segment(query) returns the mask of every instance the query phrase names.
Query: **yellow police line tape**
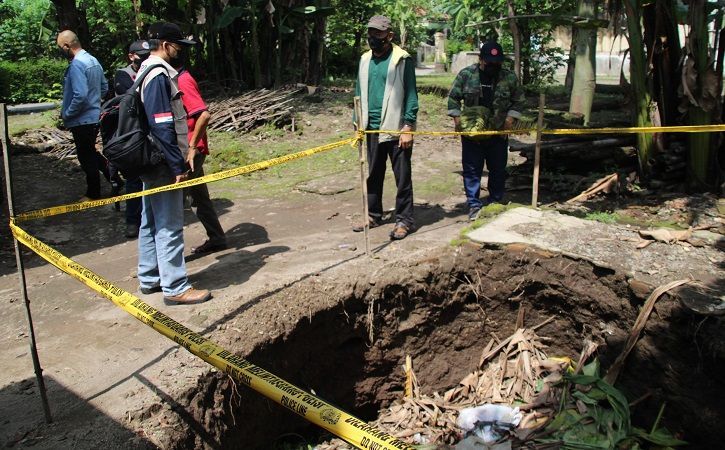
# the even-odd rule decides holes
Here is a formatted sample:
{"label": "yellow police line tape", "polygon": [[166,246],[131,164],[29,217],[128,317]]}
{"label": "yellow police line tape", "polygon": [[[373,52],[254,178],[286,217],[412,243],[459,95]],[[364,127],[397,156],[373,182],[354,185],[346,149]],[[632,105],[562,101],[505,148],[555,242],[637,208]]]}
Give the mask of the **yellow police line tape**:
{"label": "yellow police line tape", "polygon": [[195,332],[80,264],[72,260],[28,233],[20,227],[11,218],[10,227],[14,236],[22,243],[60,270],[72,276],[110,300],[119,307],[156,331],[184,347],[190,352],[252,389],[341,438],[359,449],[414,450],[409,445],[324,401],[318,397],[301,389],[294,385],[234,354]]}
{"label": "yellow police line tape", "polygon": [[[711,125],[669,126],[629,127],[597,128],[565,129],[549,129],[543,128],[540,133],[550,135],[575,135],[598,134],[642,134],[678,132],[687,133],[716,132],[725,132],[725,124]],[[360,139],[362,134],[403,134],[437,136],[485,136],[500,135],[523,134],[537,132],[537,129],[526,128],[528,129],[496,130],[473,132],[442,131],[415,131],[405,132],[398,130],[367,130],[363,132],[358,132],[356,139]]]}
{"label": "yellow police line tape", "polygon": [[173,184],[129,194],[126,194],[108,198],[46,208],[18,214],[14,220],[18,223],[30,220],[58,215],[92,208],[130,199],[172,190],[179,189],[220,180],[265,169],[294,160],[338,148],[355,141],[355,137],[343,140],[260,162],[219,172],[179,183]]}
{"label": "yellow police line tape", "polygon": [[[365,134],[403,134],[400,130],[367,130],[356,132],[355,137],[264,161],[212,174],[199,178],[148,190],[102,199],[52,207],[21,213],[16,216],[16,222],[20,222],[88,209],[130,199],[167,191],[213,182],[264,169],[287,162],[341,147],[347,144],[354,146],[362,140]],[[541,129],[542,134],[559,135],[609,134],[654,133],[677,132],[693,133],[706,132],[725,132],[725,124],[713,125],[645,127],[594,128],[582,129]],[[512,130],[498,130],[474,132],[438,131],[419,131],[405,132],[405,134],[437,136],[482,136],[524,134],[538,131],[535,129],[516,129]]]}

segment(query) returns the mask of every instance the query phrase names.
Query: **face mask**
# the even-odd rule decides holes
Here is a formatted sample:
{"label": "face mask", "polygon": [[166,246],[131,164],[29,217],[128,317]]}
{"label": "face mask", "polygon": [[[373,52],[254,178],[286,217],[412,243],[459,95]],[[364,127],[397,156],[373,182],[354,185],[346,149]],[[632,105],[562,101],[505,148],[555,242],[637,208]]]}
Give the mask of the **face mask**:
{"label": "face mask", "polygon": [[71,60],[73,59],[73,55],[69,48],[67,49],[63,47],[60,47],[59,50],[61,56],[69,60]]}
{"label": "face mask", "polygon": [[131,63],[132,66],[138,71],[142,62],[143,62],[143,59],[137,56],[138,57],[134,57]]}
{"label": "face mask", "polygon": [[501,70],[501,66],[488,64],[484,66],[483,73],[486,75],[494,78],[498,76]]}
{"label": "face mask", "polygon": [[387,42],[387,39],[383,38],[379,38],[374,36],[368,36],[368,43],[371,49],[372,50],[378,52],[382,50]]}
{"label": "face mask", "polygon": [[177,52],[173,56],[169,53],[169,63],[173,68],[178,68],[184,65],[187,57],[187,52],[185,48],[182,48],[182,50]]}

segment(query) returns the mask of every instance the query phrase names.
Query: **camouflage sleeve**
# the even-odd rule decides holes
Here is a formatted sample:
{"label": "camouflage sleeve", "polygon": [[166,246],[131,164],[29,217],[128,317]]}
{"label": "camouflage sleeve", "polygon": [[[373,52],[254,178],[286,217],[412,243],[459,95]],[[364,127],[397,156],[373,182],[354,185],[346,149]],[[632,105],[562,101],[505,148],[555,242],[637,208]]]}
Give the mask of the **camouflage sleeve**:
{"label": "camouflage sleeve", "polygon": [[463,99],[463,88],[465,84],[465,75],[466,71],[462,70],[456,77],[449,93],[447,105],[448,113],[447,111],[448,116],[457,117],[461,115],[461,103]]}

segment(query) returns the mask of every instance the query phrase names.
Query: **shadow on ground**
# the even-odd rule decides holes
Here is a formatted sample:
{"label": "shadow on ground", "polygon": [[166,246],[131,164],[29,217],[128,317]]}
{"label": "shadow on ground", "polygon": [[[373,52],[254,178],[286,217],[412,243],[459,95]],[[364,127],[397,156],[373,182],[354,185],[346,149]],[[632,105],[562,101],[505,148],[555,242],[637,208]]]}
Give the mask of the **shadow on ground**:
{"label": "shadow on ground", "polygon": [[[147,439],[107,416],[88,402],[60,384],[51,376],[45,375],[45,381],[53,421],[50,425],[45,423],[42,406],[34,377],[3,387],[0,392],[0,438],[4,448],[28,448],[39,449],[76,448],[135,449],[152,449],[156,447]],[[104,432],[88,433],[88,427]]]}

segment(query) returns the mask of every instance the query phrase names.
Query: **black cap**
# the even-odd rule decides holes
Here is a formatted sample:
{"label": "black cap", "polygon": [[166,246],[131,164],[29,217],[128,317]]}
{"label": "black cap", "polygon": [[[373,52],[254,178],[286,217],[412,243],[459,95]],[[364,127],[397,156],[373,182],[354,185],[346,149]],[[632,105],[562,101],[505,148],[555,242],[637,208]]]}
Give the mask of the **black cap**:
{"label": "black cap", "polygon": [[144,55],[149,54],[150,50],[149,43],[145,40],[139,40],[134,42],[129,46],[128,53],[134,53],[140,56]]}
{"label": "black cap", "polygon": [[151,25],[148,30],[148,38],[172,42],[182,45],[190,46],[196,44],[194,40],[185,39],[179,26],[173,23],[165,22],[158,22]]}
{"label": "black cap", "polygon": [[493,41],[485,41],[481,47],[480,56],[484,62],[498,63],[503,62],[504,58],[504,54],[501,46],[497,42]]}

